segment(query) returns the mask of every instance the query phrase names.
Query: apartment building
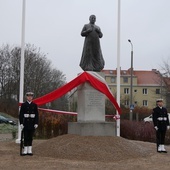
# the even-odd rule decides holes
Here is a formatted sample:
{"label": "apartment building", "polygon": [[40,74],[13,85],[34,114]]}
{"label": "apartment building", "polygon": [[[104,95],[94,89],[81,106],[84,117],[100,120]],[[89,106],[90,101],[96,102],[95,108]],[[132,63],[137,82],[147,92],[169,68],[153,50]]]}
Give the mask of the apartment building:
{"label": "apartment building", "polygon": [[[132,102],[134,106],[145,107],[151,109],[156,106],[156,99],[161,98],[163,98],[164,102],[164,104],[170,112],[170,78],[166,77],[163,77],[158,70],[154,69],[150,70],[133,70],[132,79]],[[130,105],[130,98],[131,92],[130,94],[131,86],[131,70],[129,69],[127,70],[121,70],[120,73],[120,103],[129,109]],[[105,70],[107,69],[103,70],[102,69],[103,75],[113,95],[116,97],[117,87],[117,70]],[[69,101],[70,110],[72,111],[76,111],[77,105],[77,88],[76,88],[70,92]],[[169,89],[166,88],[169,87]]]}
{"label": "apartment building", "polygon": [[[155,107],[157,98],[163,98],[165,106],[166,106],[166,101],[167,99],[166,94],[166,90],[165,86],[163,82],[163,78],[158,70],[154,69],[153,69],[149,71],[145,70],[133,70],[132,79],[132,102],[134,106],[145,107],[151,108]],[[131,77],[131,70],[129,69],[127,70],[121,70],[120,73],[120,103],[124,105],[126,107],[130,107],[130,103]],[[108,85],[114,96],[116,96],[117,84],[117,70],[102,70],[105,76],[105,79]]]}

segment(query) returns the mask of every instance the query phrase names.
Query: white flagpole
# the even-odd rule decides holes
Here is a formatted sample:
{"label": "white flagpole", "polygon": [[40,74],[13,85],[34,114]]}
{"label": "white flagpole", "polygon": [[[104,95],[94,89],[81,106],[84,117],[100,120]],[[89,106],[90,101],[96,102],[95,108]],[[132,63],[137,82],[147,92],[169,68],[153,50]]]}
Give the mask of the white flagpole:
{"label": "white flagpole", "polygon": [[[21,41],[21,53],[20,68],[20,85],[19,98],[19,102],[22,103],[23,103],[23,99],[24,85],[24,61],[25,63],[24,55],[25,39],[25,14],[26,4],[26,0],[23,0],[22,11],[22,26]],[[18,122],[18,139],[16,139],[16,143],[20,143],[21,137],[21,130],[19,120]]]}
{"label": "white flagpole", "polygon": [[[117,26],[117,102],[120,107],[120,13],[121,7],[120,9],[121,4],[121,0],[118,0],[118,11]],[[119,114],[117,111],[117,116],[118,118],[116,122],[117,124],[117,136],[120,136],[120,121]]]}

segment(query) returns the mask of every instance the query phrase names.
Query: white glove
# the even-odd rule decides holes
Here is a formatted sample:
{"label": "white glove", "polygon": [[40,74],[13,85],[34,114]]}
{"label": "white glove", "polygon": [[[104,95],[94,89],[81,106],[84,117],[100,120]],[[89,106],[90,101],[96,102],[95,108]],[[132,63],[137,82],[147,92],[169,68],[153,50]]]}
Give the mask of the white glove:
{"label": "white glove", "polygon": [[154,127],[157,132],[158,128],[158,127],[156,126]]}
{"label": "white glove", "polygon": [[167,126],[167,130],[169,130],[170,128],[170,126]]}
{"label": "white glove", "polygon": [[20,125],[21,129],[22,130],[23,130],[24,126],[23,124]]}
{"label": "white glove", "polygon": [[38,126],[36,123],[34,126],[35,130]]}

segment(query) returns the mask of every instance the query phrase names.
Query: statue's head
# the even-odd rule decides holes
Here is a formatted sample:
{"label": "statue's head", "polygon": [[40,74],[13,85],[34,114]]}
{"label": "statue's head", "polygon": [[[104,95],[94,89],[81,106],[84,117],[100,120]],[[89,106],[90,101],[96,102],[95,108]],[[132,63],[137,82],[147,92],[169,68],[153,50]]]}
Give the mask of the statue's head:
{"label": "statue's head", "polygon": [[93,23],[94,24],[96,20],[96,16],[94,15],[92,15],[89,17],[90,23]]}

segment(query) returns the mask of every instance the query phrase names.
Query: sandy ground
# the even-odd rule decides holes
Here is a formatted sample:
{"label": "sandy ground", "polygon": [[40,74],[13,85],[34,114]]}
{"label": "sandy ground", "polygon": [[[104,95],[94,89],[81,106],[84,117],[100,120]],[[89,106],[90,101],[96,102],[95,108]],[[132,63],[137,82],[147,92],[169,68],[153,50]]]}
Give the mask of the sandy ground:
{"label": "sandy ground", "polygon": [[137,141],[128,140],[121,137],[87,137],[75,135],[65,135],[57,137],[52,139],[46,140],[34,140],[33,145],[33,156],[19,156],[19,144],[15,144],[15,140],[11,139],[11,135],[4,135],[0,134],[0,170],[39,170],[37,169],[46,170],[63,170],[67,169],[72,170],[101,170],[105,169],[110,170],[144,170],[148,169],[157,170],[170,170],[170,146],[166,146],[167,151],[169,151],[167,154],[163,153],[157,153],[155,144],[153,143]]}

